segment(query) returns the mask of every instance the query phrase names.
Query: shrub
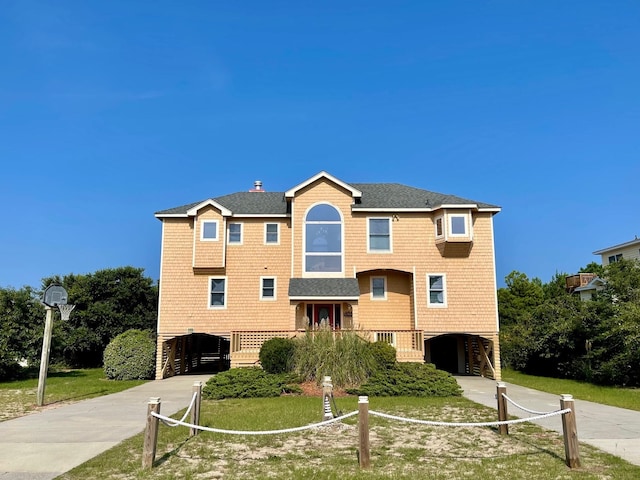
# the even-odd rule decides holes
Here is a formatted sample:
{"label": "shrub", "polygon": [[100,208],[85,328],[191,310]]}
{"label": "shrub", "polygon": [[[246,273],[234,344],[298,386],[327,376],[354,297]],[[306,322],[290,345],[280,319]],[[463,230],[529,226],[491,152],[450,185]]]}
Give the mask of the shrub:
{"label": "shrub", "polygon": [[109,343],[105,349],[103,357],[105,374],[107,378],[117,380],[149,379],[153,377],[155,366],[155,358],[156,344],[150,332],[135,329],[131,329],[117,336]]}
{"label": "shrub", "polygon": [[333,332],[329,330],[321,330],[306,333],[303,337],[295,338],[296,346],[293,363],[293,370],[300,375],[304,381],[313,381],[320,382],[324,376],[331,376],[333,385],[340,387],[358,385],[367,379],[370,374],[375,368],[375,362],[368,342],[360,337],[354,332]]}
{"label": "shrub", "polygon": [[375,362],[376,370],[386,370],[392,368],[396,363],[396,350],[390,343],[378,341],[369,344],[369,349],[370,349]]}
{"label": "shrub", "polygon": [[217,374],[209,379],[202,391],[203,397],[209,399],[268,397],[276,397],[284,393],[302,393],[300,387],[294,384],[298,378],[291,373],[270,374],[259,367],[249,367],[245,368],[236,368]]}
{"label": "shrub", "polygon": [[259,353],[259,357],[262,367],[266,372],[274,374],[282,373],[291,371],[292,359],[295,348],[295,344],[293,340],[289,339],[274,337],[263,343]]}
{"label": "shrub", "polygon": [[437,370],[433,364],[409,363],[396,363],[393,367],[384,371],[375,372],[366,383],[357,388],[347,389],[347,392],[351,394],[373,396],[407,396],[420,397],[435,396],[439,397],[452,396],[460,396],[462,392],[456,380],[448,373],[441,370]]}

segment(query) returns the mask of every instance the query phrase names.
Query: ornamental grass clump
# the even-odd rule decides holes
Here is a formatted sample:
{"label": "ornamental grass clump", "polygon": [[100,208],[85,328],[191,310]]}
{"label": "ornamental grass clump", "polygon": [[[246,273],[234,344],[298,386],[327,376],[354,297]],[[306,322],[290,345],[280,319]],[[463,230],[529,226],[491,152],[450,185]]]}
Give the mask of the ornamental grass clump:
{"label": "ornamental grass clump", "polygon": [[353,332],[346,331],[336,332],[326,329],[314,331],[309,331],[303,336],[295,339],[296,345],[293,361],[293,369],[305,381],[321,382],[324,376],[330,376],[334,385],[340,387],[358,385],[367,379],[371,372],[375,370],[376,362],[368,342]]}

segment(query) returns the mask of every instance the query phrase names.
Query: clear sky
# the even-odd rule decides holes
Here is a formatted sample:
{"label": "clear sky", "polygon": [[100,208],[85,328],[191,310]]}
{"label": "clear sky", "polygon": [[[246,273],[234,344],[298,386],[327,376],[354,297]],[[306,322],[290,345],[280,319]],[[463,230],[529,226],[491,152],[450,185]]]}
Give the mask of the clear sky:
{"label": "clear sky", "polygon": [[52,1],[2,0],[0,9],[0,199],[4,213],[0,229],[0,287],[40,286],[42,277],[128,266],[141,267],[154,281],[159,277],[161,223],[153,215],[157,211],[250,188],[257,178],[268,191],[284,191],[323,170],[346,182],[395,182],[499,205],[504,210],[495,217],[497,275],[499,283],[514,269],[547,282],[556,272],[572,272],[597,259],[592,251],[631,240],[640,232],[640,2],[634,1],[335,1]]}

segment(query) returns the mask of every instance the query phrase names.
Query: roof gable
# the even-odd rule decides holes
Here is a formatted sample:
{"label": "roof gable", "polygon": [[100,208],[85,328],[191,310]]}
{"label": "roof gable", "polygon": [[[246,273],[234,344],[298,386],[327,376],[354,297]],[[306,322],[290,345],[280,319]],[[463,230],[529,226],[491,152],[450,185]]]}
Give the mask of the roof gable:
{"label": "roof gable", "polygon": [[285,192],[285,198],[293,198],[298,191],[320,179],[324,178],[337,185],[345,189],[351,193],[352,197],[356,198],[360,198],[362,196],[362,192],[350,185],[336,178],[324,171],[323,170],[309,179],[301,183],[289,190]]}

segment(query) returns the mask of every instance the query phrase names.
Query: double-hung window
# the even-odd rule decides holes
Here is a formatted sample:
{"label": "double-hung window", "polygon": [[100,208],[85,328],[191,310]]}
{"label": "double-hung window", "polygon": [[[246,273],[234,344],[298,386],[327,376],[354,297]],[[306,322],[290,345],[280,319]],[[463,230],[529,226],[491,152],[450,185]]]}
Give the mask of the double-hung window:
{"label": "double-hung window", "polygon": [[228,244],[242,244],[242,223],[230,223],[228,227]]}
{"label": "double-hung window", "polygon": [[265,244],[279,244],[279,224],[275,223],[265,223]]}
{"label": "double-hung window", "polygon": [[391,252],[391,223],[390,218],[368,218],[368,234],[369,238],[368,249],[369,252]]}
{"label": "double-hung window", "polygon": [[444,274],[429,274],[427,279],[428,283],[427,302],[429,307],[446,307],[446,278]]}
{"label": "double-hung window", "polygon": [[386,277],[371,277],[371,300],[386,300],[387,296],[386,291],[387,291],[386,284]]}
{"label": "double-hung window", "polygon": [[276,277],[261,277],[261,300],[276,300]]}
{"label": "double-hung window", "polygon": [[210,293],[209,308],[213,308],[217,309],[226,308],[226,277],[210,277]]}

